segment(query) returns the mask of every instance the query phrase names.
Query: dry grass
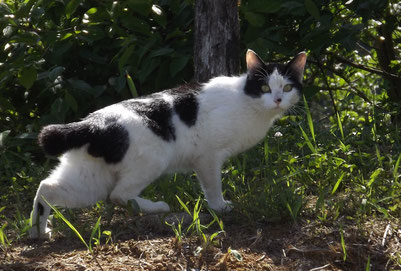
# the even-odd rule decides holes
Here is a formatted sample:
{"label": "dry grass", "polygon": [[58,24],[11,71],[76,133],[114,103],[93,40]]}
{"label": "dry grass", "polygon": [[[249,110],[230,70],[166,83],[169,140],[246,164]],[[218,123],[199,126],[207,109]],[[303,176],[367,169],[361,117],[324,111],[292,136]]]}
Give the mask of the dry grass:
{"label": "dry grass", "polygon": [[[201,243],[201,239],[195,236],[185,238],[178,244],[170,229],[160,223],[161,218],[157,216],[147,215],[130,219],[115,215],[111,224],[111,231],[120,233],[111,244],[96,246],[93,256],[89,253],[78,239],[72,236],[67,237],[56,234],[53,240],[44,242],[23,240],[12,246],[8,252],[1,255],[0,270],[327,270],[366,270],[366,264],[370,261],[370,270],[400,270],[401,228],[399,221],[378,220],[373,218],[359,225],[355,224],[350,221],[342,221],[347,256],[345,262],[338,225],[325,224],[319,221],[302,221],[297,225],[285,223],[245,225],[236,221],[235,215],[227,215],[223,218],[226,234],[218,236],[217,243],[195,257],[194,252]],[[227,252],[229,248],[237,250],[243,258],[240,262]],[[174,214],[165,218],[171,220]],[[207,215],[201,219],[208,220]]]}

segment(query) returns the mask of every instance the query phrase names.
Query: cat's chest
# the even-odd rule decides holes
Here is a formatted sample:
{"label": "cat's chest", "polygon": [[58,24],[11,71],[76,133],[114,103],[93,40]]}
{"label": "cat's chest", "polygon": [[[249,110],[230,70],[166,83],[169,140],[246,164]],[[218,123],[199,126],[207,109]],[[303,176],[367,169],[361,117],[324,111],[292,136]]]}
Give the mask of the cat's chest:
{"label": "cat's chest", "polygon": [[266,134],[272,123],[272,119],[266,118],[258,114],[251,108],[242,103],[243,101],[239,98],[232,97],[227,98],[228,102],[213,106],[213,100],[207,103],[200,104],[199,120],[198,124],[194,128],[192,138],[196,140],[195,144],[201,148],[210,149],[211,152],[225,149],[234,154],[247,150],[259,142]]}

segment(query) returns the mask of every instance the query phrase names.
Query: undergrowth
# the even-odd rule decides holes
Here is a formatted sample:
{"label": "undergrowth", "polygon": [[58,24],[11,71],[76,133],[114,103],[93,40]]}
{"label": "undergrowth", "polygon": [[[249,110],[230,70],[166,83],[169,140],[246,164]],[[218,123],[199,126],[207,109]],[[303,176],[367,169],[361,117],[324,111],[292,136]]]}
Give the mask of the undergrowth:
{"label": "undergrowth", "polygon": [[[295,111],[279,120],[269,132],[264,141],[249,151],[231,159],[224,165],[222,177],[225,197],[233,202],[234,208],[233,212],[237,222],[249,225],[283,221],[317,220],[335,225],[343,232],[339,221],[359,224],[370,218],[401,219],[401,189],[400,172],[401,151],[400,136],[397,132],[398,124],[392,122],[390,113],[367,105],[355,98],[352,102],[358,104],[351,110],[349,106],[338,112],[332,112],[330,108],[314,103],[298,106]],[[6,253],[13,244],[25,238],[28,228],[32,201],[39,182],[56,163],[54,159],[45,159],[34,143],[35,135],[10,137],[8,131],[2,131],[0,135],[0,157],[1,165],[0,200],[0,244],[2,251]],[[183,210],[193,217],[193,223],[185,229],[181,224],[169,225],[178,242],[194,234],[202,240],[197,253],[213,245],[216,237],[225,234],[218,214],[211,213],[214,217],[213,223],[220,226],[211,232],[207,231],[209,225],[203,225],[196,216],[200,211],[207,212],[207,204],[201,200],[204,196],[194,173],[164,176],[148,187],[142,194],[149,199],[166,201],[175,212]],[[116,238],[117,233],[108,228],[115,207],[109,203],[100,202],[94,208],[87,210],[93,217],[92,226],[82,225],[79,230],[73,230],[93,255],[93,245],[105,244]],[[62,210],[55,213],[54,231],[65,234],[79,222],[71,210]],[[89,242],[85,241],[79,233],[83,231],[90,236]],[[347,256],[343,236],[341,235],[345,262]],[[138,215],[141,211],[131,207],[131,214]],[[394,255],[394,263],[400,262],[399,255]],[[100,230],[102,216],[103,227],[104,231]]]}

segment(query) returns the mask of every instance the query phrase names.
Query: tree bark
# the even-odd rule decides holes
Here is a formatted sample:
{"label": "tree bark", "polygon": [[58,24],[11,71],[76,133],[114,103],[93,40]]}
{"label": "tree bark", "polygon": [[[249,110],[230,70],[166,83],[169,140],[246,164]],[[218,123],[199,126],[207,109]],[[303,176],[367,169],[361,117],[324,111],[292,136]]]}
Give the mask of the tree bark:
{"label": "tree bark", "polygon": [[231,75],[238,74],[239,70],[239,29],[238,6],[238,0],[196,0],[195,3],[194,58],[194,64],[195,80],[198,82],[204,82],[215,76],[224,75]]}
{"label": "tree bark", "polygon": [[[395,29],[397,25],[397,20],[395,16],[391,15],[388,10],[385,18],[385,22],[377,27],[378,36],[376,42],[378,61],[381,68],[384,72],[391,74],[397,74],[397,71],[391,67],[391,61],[396,59],[393,40],[392,36]],[[401,77],[396,78],[388,78],[390,85],[388,91],[388,95],[391,100],[399,102],[401,101]]]}

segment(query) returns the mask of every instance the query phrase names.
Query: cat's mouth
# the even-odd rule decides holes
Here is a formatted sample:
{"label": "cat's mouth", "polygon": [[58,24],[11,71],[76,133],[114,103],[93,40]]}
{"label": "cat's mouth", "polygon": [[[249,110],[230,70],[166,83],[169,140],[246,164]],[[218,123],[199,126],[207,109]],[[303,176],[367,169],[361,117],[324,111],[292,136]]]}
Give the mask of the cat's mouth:
{"label": "cat's mouth", "polygon": [[273,107],[274,110],[283,111],[287,109],[285,108],[280,105],[275,105],[277,106]]}

